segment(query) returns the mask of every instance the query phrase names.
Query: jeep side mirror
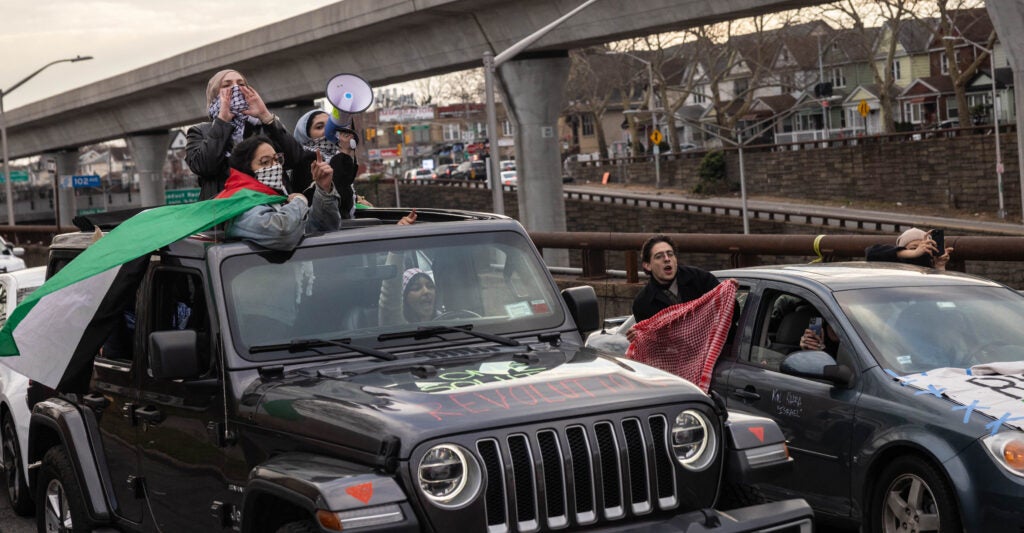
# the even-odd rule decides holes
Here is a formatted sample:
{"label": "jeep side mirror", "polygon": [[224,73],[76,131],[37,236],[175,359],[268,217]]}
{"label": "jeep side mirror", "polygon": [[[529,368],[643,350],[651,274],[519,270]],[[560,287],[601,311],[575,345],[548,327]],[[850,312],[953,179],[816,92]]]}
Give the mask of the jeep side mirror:
{"label": "jeep side mirror", "polygon": [[854,377],[853,371],[848,366],[839,364],[828,354],[822,351],[798,351],[790,354],[781,362],[780,369],[784,374],[824,380],[845,388],[852,384]]}
{"label": "jeep side mirror", "polygon": [[585,285],[564,289],[561,293],[580,334],[584,335],[588,332],[594,331],[600,328],[600,322],[599,303],[593,287]]}
{"label": "jeep side mirror", "polygon": [[152,331],[149,336],[149,374],[156,379],[183,379],[196,378],[202,375],[206,369],[202,367],[198,352],[197,333],[193,330]]}
{"label": "jeep side mirror", "polygon": [[19,257],[24,256],[26,250],[22,247],[14,247],[10,249],[12,250],[10,251],[14,254],[12,255]]}

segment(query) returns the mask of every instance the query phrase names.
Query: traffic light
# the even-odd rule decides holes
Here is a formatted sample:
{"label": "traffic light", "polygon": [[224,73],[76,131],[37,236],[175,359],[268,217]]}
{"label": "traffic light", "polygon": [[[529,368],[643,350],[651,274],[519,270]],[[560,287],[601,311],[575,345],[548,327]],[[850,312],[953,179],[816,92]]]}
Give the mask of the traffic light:
{"label": "traffic light", "polygon": [[399,124],[396,124],[394,130],[397,135],[402,135],[404,130],[403,131],[403,126]]}

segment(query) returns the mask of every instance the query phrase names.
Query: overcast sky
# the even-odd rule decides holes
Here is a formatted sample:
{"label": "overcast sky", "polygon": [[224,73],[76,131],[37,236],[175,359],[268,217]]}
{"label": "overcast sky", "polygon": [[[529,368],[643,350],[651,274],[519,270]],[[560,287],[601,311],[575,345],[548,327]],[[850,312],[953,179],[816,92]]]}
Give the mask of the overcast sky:
{"label": "overcast sky", "polygon": [[7,110],[134,69],[212,42],[334,3],[339,0],[223,0],[216,2],[204,0],[0,0],[0,90],[8,89],[42,66],[54,60],[91,55],[95,59],[84,62],[53,65],[3,99],[3,105]]}

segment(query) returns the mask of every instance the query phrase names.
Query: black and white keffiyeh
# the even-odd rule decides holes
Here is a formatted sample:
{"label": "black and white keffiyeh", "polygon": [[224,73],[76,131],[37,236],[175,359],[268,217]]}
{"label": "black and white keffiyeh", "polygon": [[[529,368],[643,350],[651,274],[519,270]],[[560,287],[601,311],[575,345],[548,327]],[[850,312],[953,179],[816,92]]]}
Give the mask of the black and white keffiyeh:
{"label": "black and white keffiyeh", "polygon": [[284,193],[285,191],[283,181],[283,177],[284,173],[282,165],[277,164],[269,167],[256,170],[254,177],[261,183],[277,191]]}
{"label": "black and white keffiyeh", "polygon": [[[246,122],[253,125],[261,124],[258,118],[243,114],[243,111],[247,110],[249,105],[241,91],[241,86],[235,85],[231,87],[230,110],[234,116],[232,122],[234,128],[232,134],[233,144],[237,144],[243,140],[245,126]],[[220,110],[220,98],[214,98],[209,108],[209,115],[211,119],[215,118],[218,114]]]}

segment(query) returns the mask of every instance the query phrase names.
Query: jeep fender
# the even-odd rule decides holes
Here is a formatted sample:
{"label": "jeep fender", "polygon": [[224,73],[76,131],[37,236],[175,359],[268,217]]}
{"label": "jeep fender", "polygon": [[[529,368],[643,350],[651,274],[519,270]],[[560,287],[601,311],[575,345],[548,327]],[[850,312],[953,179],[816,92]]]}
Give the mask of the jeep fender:
{"label": "jeep fender", "polygon": [[776,422],[767,418],[730,411],[725,426],[724,436],[725,440],[726,481],[737,483],[752,484],[773,479],[791,469],[793,461],[790,457],[785,442],[785,437]]}
{"label": "jeep fender", "polygon": [[[95,420],[85,416],[72,404],[59,398],[51,398],[36,404],[33,408],[30,422],[28,459],[29,465],[40,461],[48,449],[57,444],[63,445],[72,461],[79,484],[82,489],[90,518],[98,523],[111,520],[111,513],[104,489],[109,486],[95,460],[92,435],[97,435]],[[36,487],[37,469],[32,469],[29,474],[32,487]]]}
{"label": "jeep fender", "polygon": [[250,531],[257,525],[252,522],[256,516],[257,504],[262,498],[269,496],[283,500],[309,512],[311,518],[317,510],[344,511],[391,503],[404,504],[408,498],[393,478],[376,473],[369,468],[333,458],[305,453],[289,453],[276,456],[252,469],[243,496],[241,531]]}

